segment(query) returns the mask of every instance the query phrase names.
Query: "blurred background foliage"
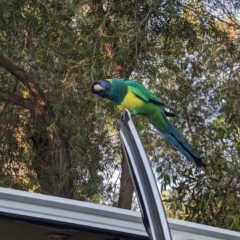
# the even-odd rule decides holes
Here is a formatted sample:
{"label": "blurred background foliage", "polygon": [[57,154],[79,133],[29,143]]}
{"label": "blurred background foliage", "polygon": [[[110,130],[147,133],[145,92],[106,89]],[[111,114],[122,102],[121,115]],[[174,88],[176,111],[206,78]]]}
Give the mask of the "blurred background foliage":
{"label": "blurred background foliage", "polygon": [[[240,5],[238,1],[168,1],[128,0],[124,1],[108,0],[49,0],[45,1],[15,0],[1,0],[0,5],[0,177],[0,186],[94,202],[112,206],[129,207],[119,203],[119,195],[131,204],[133,190],[129,186],[129,192],[125,191],[129,184],[122,186],[127,175],[120,175],[124,163],[116,126],[120,113],[112,104],[91,94],[91,83],[96,79],[115,77],[124,77],[137,79],[150,89],[177,113],[177,117],[171,120],[202,156],[208,167],[203,170],[189,163],[164,140],[140,117],[134,118],[163,194],[167,216],[240,231],[240,94],[239,66],[240,26],[239,13]],[[133,206],[137,206],[134,199]]]}

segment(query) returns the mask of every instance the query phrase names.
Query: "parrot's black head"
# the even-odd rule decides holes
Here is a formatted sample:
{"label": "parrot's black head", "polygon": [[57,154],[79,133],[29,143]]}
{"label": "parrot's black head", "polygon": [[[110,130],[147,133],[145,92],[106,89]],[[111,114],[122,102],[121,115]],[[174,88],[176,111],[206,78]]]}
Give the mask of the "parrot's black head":
{"label": "parrot's black head", "polygon": [[111,81],[107,80],[98,80],[94,82],[93,81],[92,87],[92,91],[93,93],[98,95],[104,98],[108,98],[109,96],[110,91],[111,87]]}

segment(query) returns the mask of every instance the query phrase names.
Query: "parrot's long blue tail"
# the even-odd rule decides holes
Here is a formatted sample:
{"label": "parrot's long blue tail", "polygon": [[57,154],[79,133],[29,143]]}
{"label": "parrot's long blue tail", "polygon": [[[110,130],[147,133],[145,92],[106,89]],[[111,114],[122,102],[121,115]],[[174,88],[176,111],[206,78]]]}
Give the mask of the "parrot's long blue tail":
{"label": "parrot's long blue tail", "polygon": [[191,146],[187,141],[177,130],[173,125],[172,123],[171,123],[166,119],[169,125],[170,129],[170,133],[166,132],[162,130],[154,124],[153,124],[158,131],[159,131],[161,135],[165,138],[180,152],[190,161],[196,163],[199,167],[203,166],[206,167],[206,166],[199,155],[197,153]]}

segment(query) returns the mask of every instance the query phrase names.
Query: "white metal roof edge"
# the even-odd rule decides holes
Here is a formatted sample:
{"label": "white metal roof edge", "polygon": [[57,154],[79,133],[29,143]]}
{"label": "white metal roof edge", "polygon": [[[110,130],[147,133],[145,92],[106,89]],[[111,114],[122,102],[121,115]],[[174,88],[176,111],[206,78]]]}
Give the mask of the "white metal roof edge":
{"label": "white metal roof edge", "polygon": [[[141,214],[138,212],[117,208],[69,199],[22,191],[4,188],[0,188],[0,211],[5,213],[37,218],[69,223],[81,226],[91,227],[104,230],[104,229],[119,232],[131,234],[146,237],[147,235],[142,222]],[[240,240],[240,233],[238,232],[228,230],[200,224],[173,219],[168,219],[169,225],[171,230],[175,230],[214,237],[218,237],[223,239]]]}
{"label": "white metal roof edge", "polygon": [[221,228],[215,227],[210,226],[191,222],[168,218],[169,225],[171,230],[176,230],[185,232],[192,233],[196,234],[209,236],[217,238],[233,240],[240,240],[240,232],[233,231]]}
{"label": "white metal roof edge", "polygon": [[0,200],[5,199],[5,198],[11,200],[19,202],[32,203],[40,205],[46,205],[46,202],[48,207],[52,207],[57,208],[57,207],[62,208],[69,210],[74,210],[79,211],[79,207],[82,213],[83,212],[96,214],[98,214],[98,210],[101,215],[111,216],[112,212],[113,212],[112,209],[114,209],[114,212],[120,214],[119,218],[123,218],[120,215],[129,214],[129,212],[134,213],[130,215],[133,217],[138,216],[139,216],[139,213],[134,211],[130,211],[125,209],[116,208],[98,204],[86,202],[70,199],[48,195],[41,194],[28,192],[19,190],[4,188],[0,187]]}
{"label": "white metal roof edge", "polygon": [[4,213],[49,220],[68,223],[90,228],[95,228],[101,230],[105,230],[136,235],[138,236],[147,237],[147,234],[143,225],[140,213],[128,210],[101,205],[69,199],[57,197],[34,193],[31,193],[17,190],[2,188],[0,186],[0,212]]}

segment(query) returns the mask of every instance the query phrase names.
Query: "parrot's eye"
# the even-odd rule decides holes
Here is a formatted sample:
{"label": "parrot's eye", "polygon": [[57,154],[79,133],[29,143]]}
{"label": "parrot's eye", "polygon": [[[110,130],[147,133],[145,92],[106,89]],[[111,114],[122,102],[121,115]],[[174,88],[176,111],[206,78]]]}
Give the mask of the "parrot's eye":
{"label": "parrot's eye", "polygon": [[103,91],[107,91],[105,90],[107,89],[99,84],[94,84],[93,86],[93,90],[97,92]]}

